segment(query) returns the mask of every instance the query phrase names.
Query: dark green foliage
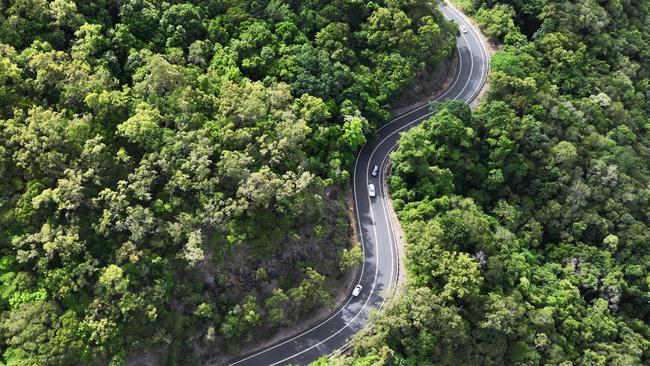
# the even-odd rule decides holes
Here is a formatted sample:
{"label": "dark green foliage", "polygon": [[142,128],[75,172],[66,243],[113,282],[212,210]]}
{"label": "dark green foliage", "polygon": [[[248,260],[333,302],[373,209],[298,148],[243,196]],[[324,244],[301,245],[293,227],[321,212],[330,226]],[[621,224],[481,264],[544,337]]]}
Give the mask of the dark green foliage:
{"label": "dark green foliage", "polygon": [[[155,0],[96,1],[82,0],[9,0],[0,6],[0,364],[21,365],[124,364],[131,355],[151,351],[161,364],[194,364],[199,360],[231,352],[295,321],[310,311],[330,302],[330,290],[347,270],[357,265],[359,253],[351,251],[349,226],[343,189],[354,154],[375,127],[385,122],[391,103],[419,72],[430,71],[454,50],[455,31],[430,1],[322,2],[246,1],[167,2]],[[382,41],[389,34],[395,47]]]}

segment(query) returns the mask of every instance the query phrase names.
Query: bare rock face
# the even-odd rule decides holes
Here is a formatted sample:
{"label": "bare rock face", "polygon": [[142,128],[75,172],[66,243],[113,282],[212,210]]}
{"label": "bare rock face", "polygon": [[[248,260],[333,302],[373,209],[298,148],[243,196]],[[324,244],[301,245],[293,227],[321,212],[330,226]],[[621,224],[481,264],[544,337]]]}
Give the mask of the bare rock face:
{"label": "bare rock face", "polygon": [[414,106],[423,104],[429,101],[442,91],[446,89],[447,84],[451,82],[456,74],[455,70],[458,68],[458,56],[451,58],[442,60],[433,71],[424,70],[417,73],[415,80],[412,84],[404,88],[399,98],[393,104],[393,115],[398,115]]}

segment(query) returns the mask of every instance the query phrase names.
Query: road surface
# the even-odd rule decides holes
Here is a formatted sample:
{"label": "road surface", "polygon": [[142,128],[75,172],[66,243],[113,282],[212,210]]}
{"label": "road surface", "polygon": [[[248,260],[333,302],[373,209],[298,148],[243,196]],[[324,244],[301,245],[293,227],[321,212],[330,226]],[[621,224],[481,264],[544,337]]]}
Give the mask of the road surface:
{"label": "road surface", "polygon": [[[377,138],[365,144],[358,154],[353,173],[353,192],[364,255],[364,260],[359,281],[364,289],[359,297],[348,296],[343,305],[324,321],[295,336],[252,354],[246,355],[233,362],[229,366],[292,365],[305,365],[324,355],[330,355],[346,345],[349,338],[367,325],[370,311],[382,307],[387,292],[396,284],[399,266],[395,240],[394,226],[399,224],[390,220],[387,199],[388,195],[383,168],[387,162],[391,151],[397,146],[399,134],[432,115],[427,105],[397,117],[388,124],[379,129]],[[478,32],[461,13],[448,5],[440,7],[444,15],[467,29],[467,33],[460,33],[457,45],[460,60],[458,73],[450,87],[438,100],[460,99],[469,103],[474,100],[482,87],[487,73],[489,57]],[[374,183],[377,197],[370,198],[368,194],[368,183]],[[379,177],[371,177],[371,171],[375,165],[381,166]]]}

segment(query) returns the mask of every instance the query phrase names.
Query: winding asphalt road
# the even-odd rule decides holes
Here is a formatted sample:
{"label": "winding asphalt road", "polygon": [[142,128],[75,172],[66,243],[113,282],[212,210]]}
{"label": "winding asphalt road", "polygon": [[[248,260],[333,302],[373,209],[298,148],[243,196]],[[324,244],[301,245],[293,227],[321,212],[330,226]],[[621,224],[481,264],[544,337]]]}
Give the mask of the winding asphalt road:
{"label": "winding asphalt road", "polygon": [[[397,282],[399,265],[395,239],[395,223],[390,218],[387,200],[388,194],[385,182],[384,169],[391,151],[396,148],[400,133],[407,130],[431,115],[430,108],[426,105],[399,116],[378,130],[377,138],[365,144],[359,152],[353,173],[353,191],[360,234],[365,258],[358,281],[364,287],[359,297],[348,296],[343,305],[322,322],[295,336],[252,354],[243,356],[228,366],[288,365],[306,365],[324,355],[330,355],[345,346],[350,337],[368,325],[368,320],[371,309],[381,309],[387,294]],[[478,32],[460,12],[449,5],[444,5],[440,8],[445,16],[466,27],[469,32],[460,34],[457,45],[460,60],[459,71],[449,89],[436,100],[458,99],[469,103],[475,99],[483,84],[487,73],[489,57]],[[374,183],[377,192],[375,199],[368,196],[368,183]],[[371,171],[374,165],[380,166],[379,177],[371,177]]]}

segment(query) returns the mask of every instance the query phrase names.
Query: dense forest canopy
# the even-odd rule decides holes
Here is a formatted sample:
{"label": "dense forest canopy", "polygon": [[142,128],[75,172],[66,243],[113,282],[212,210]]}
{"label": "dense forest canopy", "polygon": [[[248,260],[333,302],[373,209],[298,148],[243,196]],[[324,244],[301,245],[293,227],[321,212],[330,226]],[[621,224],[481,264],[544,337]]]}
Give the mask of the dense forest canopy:
{"label": "dense forest canopy", "polygon": [[403,135],[398,149],[392,154],[391,194],[407,237],[406,256],[409,284],[353,343],[352,357],[318,361],[323,365],[650,365],[650,186],[650,2],[639,0],[580,0],[494,1],[476,0],[471,11],[486,35],[504,46],[492,57],[489,95],[474,112],[458,101],[435,105],[433,117]]}
{"label": "dense forest canopy", "polygon": [[437,11],[437,1],[417,0],[254,1],[64,0],[8,0],[0,2],[0,335],[1,365],[122,364],[132,354],[155,349],[161,363],[190,364],[202,357],[237,353],[240,345],[268,335],[330,300],[329,284],[359,262],[360,248],[351,248],[344,189],[353,155],[373,129],[387,119],[391,103],[418,74],[429,71],[454,51],[456,28]]}

